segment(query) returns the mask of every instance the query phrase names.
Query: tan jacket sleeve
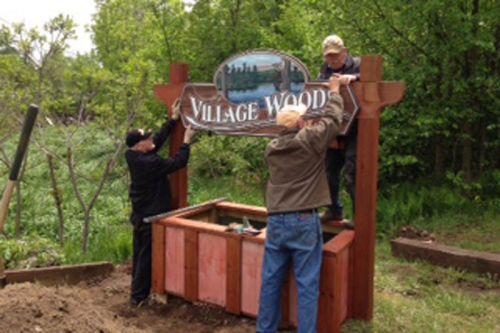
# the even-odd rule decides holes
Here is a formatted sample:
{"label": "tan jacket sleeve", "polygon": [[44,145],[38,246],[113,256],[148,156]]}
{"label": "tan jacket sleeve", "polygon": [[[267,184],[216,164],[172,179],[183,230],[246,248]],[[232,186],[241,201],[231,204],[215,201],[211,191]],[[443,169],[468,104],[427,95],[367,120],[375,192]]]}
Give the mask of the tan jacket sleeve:
{"label": "tan jacket sleeve", "polygon": [[335,93],[331,95],[330,99],[325,108],[325,113],[318,123],[310,127],[305,127],[298,132],[296,138],[319,154],[323,154],[339,132],[342,119],[343,109],[343,98],[338,94]]}

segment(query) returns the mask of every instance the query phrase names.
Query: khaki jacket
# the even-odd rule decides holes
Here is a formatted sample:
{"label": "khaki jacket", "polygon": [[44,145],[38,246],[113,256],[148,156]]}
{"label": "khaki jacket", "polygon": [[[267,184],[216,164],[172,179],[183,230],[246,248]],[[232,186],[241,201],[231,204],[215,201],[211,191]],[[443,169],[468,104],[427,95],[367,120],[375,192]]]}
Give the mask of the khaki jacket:
{"label": "khaki jacket", "polygon": [[341,96],[333,93],[325,109],[325,115],[313,126],[300,129],[284,131],[279,137],[271,141],[266,150],[266,158],[269,169],[270,177],[267,185],[266,202],[268,213],[290,212],[317,208],[331,204],[331,202],[325,168],[325,154],[328,147],[339,131],[343,112],[343,101]]}

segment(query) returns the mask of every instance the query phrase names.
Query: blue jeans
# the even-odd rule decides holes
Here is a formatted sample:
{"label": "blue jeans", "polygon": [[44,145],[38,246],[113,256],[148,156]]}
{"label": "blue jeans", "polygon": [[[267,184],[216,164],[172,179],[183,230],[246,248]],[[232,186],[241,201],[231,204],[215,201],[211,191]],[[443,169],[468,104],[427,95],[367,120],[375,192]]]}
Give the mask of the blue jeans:
{"label": "blue jeans", "polygon": [[298,333],[316,332],[317,322],[320,275],[322,260],[323,237],[318,213],[314,211],[313,213],[295,213],[273,214],[269,216],[267,230],[262,277],[262,285],[260,295],[259,314],[257,322],[257,333],[275,333],[281,321],[281,290],[288,271],[289,264],[292,262],[298,289]]}

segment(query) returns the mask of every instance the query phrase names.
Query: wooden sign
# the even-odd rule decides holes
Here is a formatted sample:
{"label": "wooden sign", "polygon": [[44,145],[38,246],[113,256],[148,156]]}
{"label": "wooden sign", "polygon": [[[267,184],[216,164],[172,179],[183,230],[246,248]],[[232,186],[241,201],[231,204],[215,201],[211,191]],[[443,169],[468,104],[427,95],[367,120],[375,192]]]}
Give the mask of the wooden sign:
{"label": "wooden sign", "polygon": [[[184,125],[189,125],[198,130],[211,131],[219,134],[241,136],[260,136],[273,137],[278,135],[284,128],[276,125],[276,115],[286,105],[303,103],[308,109],[304,118],[320,118],[324,113],[324,108],[328,102],[330,93],[327,82],[309,81],[310,75],[304,64],[296,58],[276,51],[258,50],[243,53],[226,60],[214,74],[214,84],[186,84],[181,97],[181,114]],[[342,86],[340,92],[343,97],[345,110],[343,120],[341,135],[345,135],[349,129],[351,124],[359,109],[357,101],[350,87]]]}

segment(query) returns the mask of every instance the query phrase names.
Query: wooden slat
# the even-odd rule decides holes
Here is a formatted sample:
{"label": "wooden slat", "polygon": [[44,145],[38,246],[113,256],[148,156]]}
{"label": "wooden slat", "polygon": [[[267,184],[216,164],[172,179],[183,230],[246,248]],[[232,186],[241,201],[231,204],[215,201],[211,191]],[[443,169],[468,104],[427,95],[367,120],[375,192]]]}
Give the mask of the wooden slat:
{"label": "wooden slat", "polygon": [[263,216],[267,217],[267,209],[263,207],[235,203],[227,202],[216,203],[216,207],[223,210],[240,213],[245,213],[258,216]]}
{"label": "wooden slat", "polygon": [[349,253],[347,248],[337,255],[333,264],[334,275],[333,286],[333,313],[331,313],[332,317],[332,328],[334,332],[340,332],[341,326],[347,315],[348,305],[348,301],[347,297],[348,293],[348,276],[349,268],[348,257]]}
{"label": "wooden slat", "polygon": [[335,329],[334,325],[335,309],[334,305],[335,299],[334,288],[334,284],[338,283],[335,274],[334,268],[335,262],[335,258],[325,256],[323,259],[323,263],[321,272],[320,289],[319,314],[318,315],[318,333],[336,333],[341,331]]}
{"label": "wooden slat", "polygon": [[180,296],[184,295],[185,287],[185,235],[184,230],[180,228],[166,227],[165,238],[166,242],[165,247],[165,256],[164,260],[165,266],[165,289],[167,293]]}
{"label": "wooden slat", "polygon": [[204,232],[227,237],[241,237],[248,241],[260,244],[264,244],[266,235],[265,228],[258,236],[243,235],[239,235],[235,233],[230,232],[226,232],[226,227],[221,225],[216,224],[190,220],[182,218],[179,218],[174,216],[157,222],[156,223],[164,226],[168,226],[181,228],[199,232]]}
{"label": "wooden slat", "polygon": [[240,315],[241,311],[241,280],[242,246],[241,237],[236,238],[226,238],[227,254],[226,284],[226,310],[231,313]]}
{"label": "wooden slat", "polygon": [[152,227],[152,289],[153,293],[160,294],[164,294],[165,292],[165,250],[165,226],[157,224],[153,224]]}
{"label": "wooden slat", "polygon": [[349,247],[353,244],[354,238],[354,232],[349,230],[344,230],[346,231],[343,231],[331,240],[324,245],[324,254],[328,255],[329,254],[337,254]]}
{"label": "wooden slat", "polygon": [[194,302],[198,301],[198,232],[189,229],[185,229],[185,283],[184,298],[189,301]]}

